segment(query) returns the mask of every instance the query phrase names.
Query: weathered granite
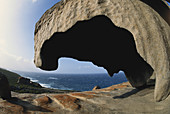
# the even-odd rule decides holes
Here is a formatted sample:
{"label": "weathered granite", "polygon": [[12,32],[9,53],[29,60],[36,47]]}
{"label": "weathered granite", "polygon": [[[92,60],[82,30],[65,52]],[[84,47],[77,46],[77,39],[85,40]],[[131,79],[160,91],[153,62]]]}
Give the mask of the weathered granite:
{"label": "weathered granite", "polygon": [[35,82],[32,82],[30,79],[20,76],[18,79],[17,83],[20,84],[29,85],[30,86],[43,88],[42,87],[39,83]]}
{"label": "weathered granite", "polygon": [[170,105],[170,97],[169,97],[165,100],[161,102],[154,102],[153,91],[154,93],[154,88],[155,87],[151,86],[148,88],[141,90],[140,91],[130,86],[128,82],[120,84],[111,86],[111,87],[95,90],[97,91],[91,91],[79,92],[60,94],[27,94],[29,93],[21,94],[13,92],[12,93],[13,98],[9,100],[4,100],[0,99],[0,114],[30,114],[28,113],[35,114],[89,114],[95,114],[93,113],[102,114],[141,114],[145,113],[150,114],[169,114],[170,112],[169,103]]}
{"label": "weathered granite", "polygon": [[166,1],[170,1],[168,0],[140,0],[145,3],[154,9],[170,26],[170,9],[169,11],[170,6],[168,5]]}
{"label": "weathered granite", "polygon": [[10,99],[11,97],[11,92],[8,80],[5,75],[0,72],[0,97],[4,99]]}
{"label": "weathered granite", "polygon": [[[35,52],[34,61],[36,66],[42,68],[42,69],[53,70],[58,67],[56,62],[59,57],[65,57],[61,50],[57,52],[51,52],[53,53],[57,53],[58,57],[50,55],[51,58],[45,57],[49,55],[46,53],[42,53],[42,49],[45,48],[45,43],[55,38],[56,40],[60,39],[60,32],[61,33],[69,30],[71,31],[75,24],[79,23],[84,20],[89,20],[94,17],[100,15],[104,15],[110,19],[115,26],[125,29],[131,33],[135,42],[136,54],[139,54],[139,58],[141,57],[140,64],[133,64],[135,69],[135,65],[140,67],[135,73],[132,67],[130,72],[125,70],[131,67],[124,68],[126,75],[131,84],[135,87],[144,86],[146,82],[152,74],[152,78],[156,77],[155,98],[156,101],[164,100],[170,93],[170,26],[168,25],[169,13],[169,8],[164,16],[162,13],[151,8],[150,6],[139,0],[122,0],[124,1],[116,0],[65,0],[58,3],[44,13],[40,20],[36,23],[35,32]],[[94,62],[94,59],[90,60],[87,58],[85,59],[77,58],[73,56],[65,56],[70,57],[80,60],[87,61],[91,61],[98,66],[102,66],[108,70],[109,74],[113,75],[112,74],[119,71],[122,68],[112,67],[114,64],[110,65],[110,66],[101,64],[101,60],[98,62]],[[57,42],[56,46],[59,45],[66,45],[63,43]],[[142,64],[148,64],[148,67],[146,68],[142,66],[147,66]],[[106,51],[110,53],[115,51],[111,50]],[[151,70],[148,69],[153,69],[153,73]],[[161,4],[156,5],[162,5],[163,1]],[[51,51],[50,49],[46,52]],[[59,34],[57,37],[56,34]],[[65,46],[62,46],[61,49]],[[143,71],[143,73],[139,73]]]}

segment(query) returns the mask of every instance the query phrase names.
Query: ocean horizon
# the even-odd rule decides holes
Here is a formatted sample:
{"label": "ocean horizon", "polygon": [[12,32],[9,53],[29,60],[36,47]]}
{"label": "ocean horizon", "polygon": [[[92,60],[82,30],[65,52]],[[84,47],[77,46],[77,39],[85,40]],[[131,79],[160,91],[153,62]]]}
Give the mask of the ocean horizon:
{"label": "ocean horizon", "polygon": [[46,73],[32,72],[14,71],[23,77],[29,78],[31,81],[39,83],[42,86],[48,88],[64,90],[68,90],[83,91],[88,91],[92,90],[95,86],[98,86],[102,88],[109,87],[109,86],[117,84],[128,81],[123,71],[121,71],[118,73],[113,75],[113,77],[111,77],[107,74],[106,73],[88,74],[70,74]]}

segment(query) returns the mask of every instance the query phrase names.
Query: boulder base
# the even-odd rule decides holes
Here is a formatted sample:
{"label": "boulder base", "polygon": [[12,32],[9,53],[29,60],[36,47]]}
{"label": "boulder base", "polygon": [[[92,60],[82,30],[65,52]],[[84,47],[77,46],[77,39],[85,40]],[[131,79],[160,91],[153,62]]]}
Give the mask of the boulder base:
{"label": "boulder base", "polygon": [[3,99],[10,99],[11,97],[11,93],[9,84],[8,80],[4,74],[0,73],[0,97]]}

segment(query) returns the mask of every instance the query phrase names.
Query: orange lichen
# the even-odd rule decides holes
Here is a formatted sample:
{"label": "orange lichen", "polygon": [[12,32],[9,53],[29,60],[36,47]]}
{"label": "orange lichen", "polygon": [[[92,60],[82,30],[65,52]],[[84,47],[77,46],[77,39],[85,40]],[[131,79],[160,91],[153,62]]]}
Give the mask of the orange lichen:
{"label": "orange lichen", "polygon": [[95,95],[90,95],[82,93],[72,93],[71,95],[83,98],[88,99],[90,99],[96,97]]}
{"label": "orange lichen", "polygon": [[131,86],[129,82],[125,82],[120,84],[110,86],[110,87],[105,88],[101,89],[97,89],[93,91],[111,91],[124,88]]}
{"label": "orange lichen", "polygon": [[52,96],[56,102],[62,105],[63,107],[63,108],[71,110],[76,110],[80,108],[80,105],[78,103],[79,99],[78,98],[67,95],[56,95]]}
{"label": "orange lichen", "polygon": [[50,101],[49,97],[45,96],[41,97],[34,100],[38,103],[38,105],[42,106],[43,105],[47,105]]}

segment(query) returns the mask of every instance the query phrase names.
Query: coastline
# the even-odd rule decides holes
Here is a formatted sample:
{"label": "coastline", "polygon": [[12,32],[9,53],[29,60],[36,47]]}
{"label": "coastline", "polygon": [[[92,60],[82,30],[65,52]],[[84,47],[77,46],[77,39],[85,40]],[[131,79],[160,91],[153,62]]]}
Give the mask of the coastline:
{"label": "coastline", "polygon": [[108,76],[109,75],[104,73],[90,74],[63,74],[39,73],[35,73],[29,72],[23,73],[23,72],[19,74],[22,76],[31,79],[31,81],[36,82],[37,82],[42,86],[48,88],[63,90],[67,90],[84,91],[88,91],[92,90],[95,86],[99,86],[102,88],[104,88],[108,87],[112,85],[118,84],[124,82],[128,81],[123,73],[123,72],[116,74],[112,77]]}

